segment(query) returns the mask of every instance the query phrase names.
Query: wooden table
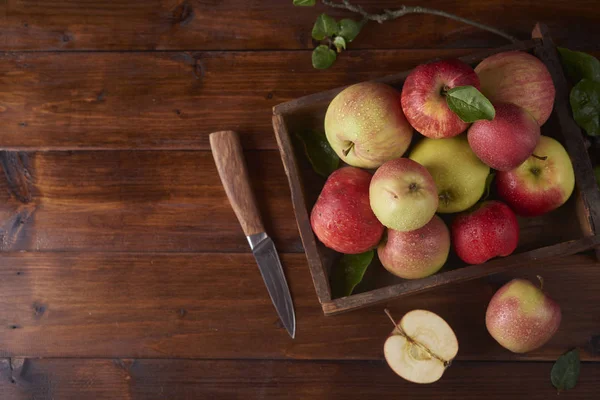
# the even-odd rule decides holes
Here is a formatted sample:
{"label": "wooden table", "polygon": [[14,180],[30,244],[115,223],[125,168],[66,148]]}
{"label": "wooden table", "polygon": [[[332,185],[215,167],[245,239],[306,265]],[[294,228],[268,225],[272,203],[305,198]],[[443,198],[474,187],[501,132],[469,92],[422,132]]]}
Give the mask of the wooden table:
{"label": "wooden table", "polygon": [[[552,361],[569,348],[580,347],[583,360],[578,388],[561,397],[591,399],[600,393],[600,265],[587,253],[529,267],[511,276],[544,276],[547,290],[562,306],[564,320],[557,335],[543,348],[526,355],[513,355],[496,344],[484,328],[484,313],[488,300],[506,275],[464,283],[386,304],[396,316],[418,307],[438,312],[453,326],[461,343],[459,357],[440,382],[426,386],[411,385],[393,374],[382,359],[382,343],[392,327],[379,306],[333,317],[324,317],[317,302],[294,219],[287,183],[271,127],[271,106],[299,96],[407,69],[427,59],[467,54],[476,48],[501,46],[503,39],[439,17],[417,15],[381,25],[370,23],[330,71],[315,71],[310,64],[312,23],[325,7],[296,8],[290,0],[223,1],[131,0],[59,1],[9,0],[0,3],[0,163],[4,171],[0,183],[0,394],[1,399],[147,399],[278,398],[343,399],[360,398],[547,399],[556,396],[549,378]],[[209,150],[208,133],[223,129],[235,129],[241,134],[251,175],[267,225],[278,246],[295,303],[298,329],[295,341],[281,327],[242,232],[226,199]],[[497,26],[521,38],[527,38],[536,20],[547,22],[557,44],[600,54],[600,8],[595,0],[502,1],[431,1],[406,1],[441,9]],[[398,7],[400,1],[354,1],[374,10]],[[337,18],[350,14],[326,10]]]}

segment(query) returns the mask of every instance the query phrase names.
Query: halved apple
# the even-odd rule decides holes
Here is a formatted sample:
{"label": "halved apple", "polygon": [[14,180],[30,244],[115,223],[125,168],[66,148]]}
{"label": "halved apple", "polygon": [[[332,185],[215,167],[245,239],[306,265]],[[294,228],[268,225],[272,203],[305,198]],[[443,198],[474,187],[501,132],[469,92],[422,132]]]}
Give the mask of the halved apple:
{"label": "halved apple", "polygon": [[[384,356],[391,369],[402,378],[415,383],[432,383],[440,379],[444,372],[458,352],[458,342],[455,334],[446,321],[433,312],[422,310],[413,310],[404,315],[384,344]],[[390,318],[395,323],[388,311],[386,312]]]}

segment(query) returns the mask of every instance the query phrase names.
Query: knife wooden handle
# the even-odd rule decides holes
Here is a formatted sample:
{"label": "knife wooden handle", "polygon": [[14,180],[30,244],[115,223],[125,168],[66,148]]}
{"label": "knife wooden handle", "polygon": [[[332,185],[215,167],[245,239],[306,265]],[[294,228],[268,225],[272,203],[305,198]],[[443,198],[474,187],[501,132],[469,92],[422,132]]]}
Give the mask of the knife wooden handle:
{"label": "knife wooden handle", "polygon": [[249,236],[253,234],[265,232],[251,187],[246,164],[244,159],[242,147],[237,133],[232,131],[222,131],[209,134],[209,139],[212,152],[219,175],[226,192],[227,196],[245,234]]}

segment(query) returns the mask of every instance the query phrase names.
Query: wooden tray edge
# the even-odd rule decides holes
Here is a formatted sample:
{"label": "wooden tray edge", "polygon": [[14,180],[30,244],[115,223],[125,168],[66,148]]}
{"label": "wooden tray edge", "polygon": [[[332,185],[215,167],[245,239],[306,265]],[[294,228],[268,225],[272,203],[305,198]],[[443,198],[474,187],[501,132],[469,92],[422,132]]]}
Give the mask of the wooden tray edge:
{"label": "wooden tray edge", "polygon": [[412,280],[378,289],[329,301],[322,304],[323,311],[326,316],[333,315],[369,306],[436,288],[451,283],[458,283],[528,266],[533,262],[553,257],[561,257],[571,255],[585,251],[600,245],[600,234],[579,239],[565,242],[502,258],[498,258],[488,262],[433,275],[429,277],[416,280]]}

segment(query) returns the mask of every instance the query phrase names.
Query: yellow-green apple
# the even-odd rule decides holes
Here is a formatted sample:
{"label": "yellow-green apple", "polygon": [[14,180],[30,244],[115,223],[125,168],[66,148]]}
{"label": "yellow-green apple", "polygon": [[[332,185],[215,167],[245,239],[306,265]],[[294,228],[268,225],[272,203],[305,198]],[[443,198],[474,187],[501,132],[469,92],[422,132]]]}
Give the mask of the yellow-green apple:
{"label": "yellow-green apple", "polygon": [[372,177],[369,172],[353,167],[344,167],[333,172],[327,180],[311,212],[311,223],[314,233],[325,246],[345,254],[357,254],[375,248],[381,239],[384,231],[383,225],[378,221],[370,207],[369,198],[369,187]]}
{"label": "yellow-green apple", "polygon": [[327,110],[325,118],[325,128],[326,136],[332,148],[345,163],[353,166],[365,168],[376,168],[385,162],[402,156],[411,142],[413,130],[405,117],[400,104],[400,93],[392,87],[381,83],[371,82],[362,82],[348,87],[338,94],[331,102]]}
{"label": "yellow-green apple", "polygon": [[522,164],[514,170],[498,173],[496,177],[496,185],[500,196],[517,214],[525,216],[537,216],[558,208],[568,200],[574,189],[575,180],[573,167],[569,155],[561,144],[554,139],[546,136],[541,136],[538,144],[534,151],[534,155],[530,157]]}
{"label": "yellow-green apple", "polygon": [[385,163],[375,172],[369,188],[369,197],[371,208],[381,223],[391,229],[402,231],[411,231],[422,227],[429,222],[434,215],[438,205],[437,191],[433,178],[426,168],[407,158],[400,158]]}
{"label": "yellow-green apple", "polygon": [[532,55],[521,51],[511,51],[495,54],[485,59],[474,69],[480,80],[482,93],[492,102],[503,102],[515,104],[527,110],[537,121],[540,126],[545,123],[551,114],[555,97],[555,88],[550,74],[543,62]]}
{"label": "yellow-green apple", "polygon": [[438,191],[439,203],[437,212],[444,213],[451,213],[463,211],[474,205],[481,197],[485,190],[485,183],[491,169],[480,160],[471,149],[465,134],[450,138],[436,139],[423,138],[413,149],[410,154],[411,159],[426,167],[433,177]]}
{"label": "yellow-green apple", "polygon": [[385,342],[384,347],[384,356],[391,369],[401,377],[411,382],[424,384],[434,382],[440,379],[458,352],[459,345],[455,333],[445,320],[436,314],[426,310],[414,310],[409,312],[396,324],[394,320],[395,327]]}
{"label": "yellow-green apple", "polygon": [[450,248],[450,234],[448,228],[440,217],[434,216],[426,225],[416,230],[405,232],[396,231],[391,229],[387,230],[387,237],[378,245],[378,257],[384,267],[392,274],[405,279],[419,279],[436,273],[446,262]]}
{"label": "yellow-green apple", "polygon": [[451,59],[420,65],[411,72],[406,79],[403,86],[401,99],[403,111],[411,125],[424,136],[432,138],[445,138],[455,136],[467,129],[468,123],[462,121],[447,105],[445,95],[446,91],[455,87],[471,85],[479,89],[479,79],[471,66],[457,59]]}
{"label": "yellow-green apple", "polygon": [[510,103],[496,103],[495,107],[496,113],[494,120],[479,120],[472,124],[468,131],[468,141],[472,149],[479,159],[489,166],[500,171],[509,171],[519,166],[532,154],[539,140],[540,134],[540,129],[535,119],[525,109]]}
{"label": "yellow-green apple", "polygon": [[536,349],[548,342],[558,329],[561,321],[561,310],[558,304],[549,297],[539,288],[529,281],[522,279],[514,279],[503,286],[493,295],[486,312],[486,326],[491,336],[502,346],[515,353],[525,353]]}
{"label": "yellow-green apple", "polygon": [[481,264],[496,256],[508,256],[517,248],[519,234],[519,228],[516,216],[508,206],[498,201],[487,201],[482,203],[474,209],[458,215],[454,220],[451,227],[453,248],[460,259],[469,264]]}

